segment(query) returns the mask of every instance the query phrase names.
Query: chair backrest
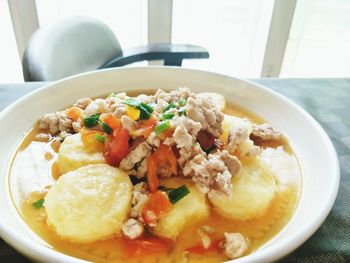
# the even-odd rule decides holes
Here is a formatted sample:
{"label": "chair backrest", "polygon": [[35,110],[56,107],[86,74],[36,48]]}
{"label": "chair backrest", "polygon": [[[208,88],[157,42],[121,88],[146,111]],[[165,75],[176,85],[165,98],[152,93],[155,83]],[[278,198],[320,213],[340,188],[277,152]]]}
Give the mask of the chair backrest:
{"label": "chair backrest", "polygon": [[110,28],[98,20],[90,17],[75,17],[70,19],[63,21],[55,25],[40,29],[35,32],[31,38],[28,44],[23,57],[23,67],[24,79],[27,81],[50,81],[60,79],[72,75],[97,69],[113,57],[123,53],[118,41]]}

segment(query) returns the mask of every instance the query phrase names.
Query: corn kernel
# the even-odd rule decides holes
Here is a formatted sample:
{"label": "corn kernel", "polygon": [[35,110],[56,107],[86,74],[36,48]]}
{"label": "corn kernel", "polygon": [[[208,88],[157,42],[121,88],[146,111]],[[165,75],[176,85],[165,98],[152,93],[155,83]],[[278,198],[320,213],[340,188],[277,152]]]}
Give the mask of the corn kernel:
{"label": "corn kernel", "polygon": [[140,110],[137,109],[137,108],[127,105],[127,112],[126,112],[128,117],[132,118],[131,119],[136,121],[137,120],[140,118]]}

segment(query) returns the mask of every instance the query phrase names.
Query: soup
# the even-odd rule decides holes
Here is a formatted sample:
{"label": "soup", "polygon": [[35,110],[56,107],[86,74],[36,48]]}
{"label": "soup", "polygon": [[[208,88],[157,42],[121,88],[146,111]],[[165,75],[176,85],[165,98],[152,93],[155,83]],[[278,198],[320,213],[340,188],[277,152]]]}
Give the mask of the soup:
{"label": "soup", "polygon": [[221,95],[213,93],[194,94],[184,87],[171,92],[157,91],[155,95],[121,94],[112,94],[105,99],[83,99],[61,112],[45,115],[25,137],[13,159],[9,177],[13,199],[24,220],[36,234],[55,250],[79,258],[96,262],[204,262],[219,262],[240,257],[252,253],[279,233],[291,218],[296,207],[300,190],[301,174],[294,154],[285,136],[257,116],[234,105],[227,104]]}

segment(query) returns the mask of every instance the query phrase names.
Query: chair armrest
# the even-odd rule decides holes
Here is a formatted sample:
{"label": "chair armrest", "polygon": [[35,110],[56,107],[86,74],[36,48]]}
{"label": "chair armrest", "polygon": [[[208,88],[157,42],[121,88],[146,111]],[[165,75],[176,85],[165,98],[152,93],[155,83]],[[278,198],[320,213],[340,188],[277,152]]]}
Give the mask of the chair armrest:
{"label": "chair armrest", "polygon": [[123,53],[113,58],[102,66],[100,68],[107,68],[123,66],[128,64],[145,60],[164,60],[164,65],[175,66],[182,66],[182,59],[196,59],[209,58],[209,53],[205,48],[198,46],[194,45],[172,44],[151,44],[149,45],[141,46],[128,49],[123,51]]}

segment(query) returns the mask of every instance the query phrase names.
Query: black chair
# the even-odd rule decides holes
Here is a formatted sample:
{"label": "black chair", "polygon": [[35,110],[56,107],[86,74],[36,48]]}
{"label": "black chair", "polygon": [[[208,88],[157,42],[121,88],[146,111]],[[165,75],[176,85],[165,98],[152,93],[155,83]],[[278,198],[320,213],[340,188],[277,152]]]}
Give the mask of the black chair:
{"label": "black chair", "polygon": [[76,17],[63,21],[56,25],[40,29],[35,32],[31,38],[25,51],[23,58],[23,72],[25,81],[53,81],[79,73],[100,69],[123,66],[128,64],[145,60],[164,60],[164,65],[171,66],[182,66],[182,59],[195,59],[208,58],[209,54],[207,50],[199,46],[192,45],[170,44],[154,44],[126,49],[122,49],[118,41],[110,28],[98,20],[87,17]]}

